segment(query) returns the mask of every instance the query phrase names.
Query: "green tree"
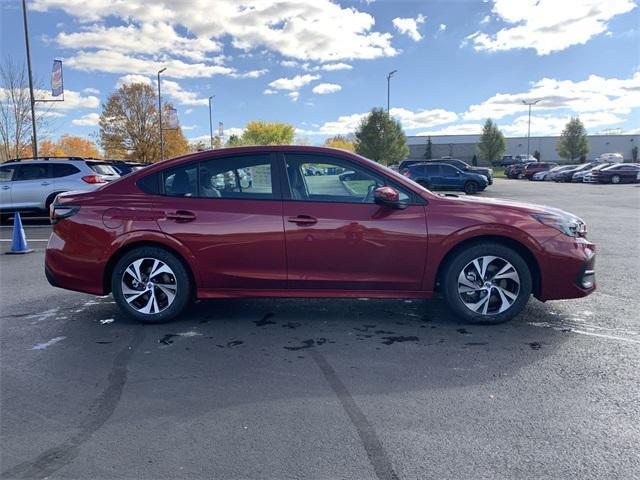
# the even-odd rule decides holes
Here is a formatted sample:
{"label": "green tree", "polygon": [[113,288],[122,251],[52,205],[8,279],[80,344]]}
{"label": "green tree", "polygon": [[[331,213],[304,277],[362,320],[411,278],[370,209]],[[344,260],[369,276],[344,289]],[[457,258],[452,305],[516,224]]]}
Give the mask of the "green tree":
{"label": "green tree", "polygon": [[225,145],[228,147],[240,146],[244,144],[243,143],[241,137],[235,134],[231,134]]}
{"label": "green tree", "polygon": [[472,158],[472,166],[477,166],[478,164],[478,159],[476,154],[474,154]]}
{"label": "green tree", "polygon": [[560,156],[570,161],[585,155],[589,152],[589,145],[586,131],[582,122],[577,118],[571,118],[563,130],[560,138],[556,146],[556,150]]}
{"label": "green tree", "polygon": [[374,108],[361,122],[355,134],[356,140],[356,152],[361,155],[380,163],[387,165],[395,163],[405,159],[409,154],[409,149],[406,143],[406,138],[401,125],[398,121],[390,117],[386,110]]}
{"label": "green tree", "polygon": [[432,153],[432,141],[430,136],[429,136],[427,141],[426,150],[424,156],[425,159],[430,160],[433,158]]}
{"label": "green tree", "polygon": [[492,162],[502,157],[505,151],[506,145],[504,136],[496,124],[491,119],[487,119],[484,125],[480,140],[477,146],[477,150],[480,158]]}
{"label": "green tree", "polygon": [[277,122],[251,121],[246,126],[241,138],[244,145],[271,145],[292,144],[294,140],[295,129],[292,125],[285,123]]}
{"label": "green tree", "polygon": [[341,135],[337,135],[330,138],[325,139],[324,145],[328,147],[335,148],[354,152],[356,147],[355,143],[355,139],[353,135],[345,136]]}

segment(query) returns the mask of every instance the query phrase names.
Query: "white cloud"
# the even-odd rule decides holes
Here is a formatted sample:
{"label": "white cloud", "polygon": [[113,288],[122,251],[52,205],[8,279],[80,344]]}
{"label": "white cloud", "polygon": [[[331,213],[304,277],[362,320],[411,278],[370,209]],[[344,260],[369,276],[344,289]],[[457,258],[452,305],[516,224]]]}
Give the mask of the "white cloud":
{"label": "white cloud", "polygon": [[423,37],[418,31],[418,25],[424,23],[426,17],[419,14],[417,18],[394,18],[392,22],[395,28],[402,34],[406,34],[415,41],[420,41]]}
{"label": "white cloud", "polygon": [[478,31],[465,39],[471,42],[476,50],[496,51],[529,48],[534,48],[539,56],[566,49],[573,45],[584,44],[593,37],[607,31],[607,22],[616,15],[629,12],[636,7],[634,0],[494,0],[493,13],[510,26],[503,28],[493,35]]}
{"label": "white cloud", "polygon": [[97,126],[99,121],[100,115],[96,113],[90,113],[85,115],[78,119],[73,119],[71,123],[77,126]]}
{"label": "white cloud", "polygon": [[115,51],[131,54],[132,53],[154,55],[162,53],[167,53],[197,61],[204,61],[209,52],[217,52],[221,50],[221,45],[205,36],[201,36],[192,38],[180,36],[171,25],[159,22],[157,23],[144,23],[138,26],[132,24],[107,28],[102,25],[94,25],[85,30],[73,33],[62,32],[57,35],[56,42],[62,47],[82,50],[87,49],[97,49]]}
{"label": "white cloud", "polygon": [[[453,122],[459,117],[454,113],[442,109],[411,111],[403,108],[392,108],[390,112],[391,116],[400,120],[404,129],[411,130],[421,128],[429,128],[435,126]],[[301,130],[299,133],[309,135],[331,135],[351,133],[356,130],[362,119],[368,115],[368,113],[355,113],[350,115],[340,116],[337,120],[326,122],[319,126],[313,125],[317,130]]]}
{"label": "white cloud", "polygon": [[129,74],[123,76],[119,78],[116,84],[116,88],[119,88],[124,85],[129,85],[133,84],[140,83],[147,85],[151,85],[151,80],[148,76],[133,74]]}
{"label": "white cloud", "polygon": [[442,24],[439,24],[438,30],[441,31],[445,31],[447,28],[447,26],[448,25],[440,23]]}
{"label": "white cloud", "polygon": [[[52,113],[55,111],[65,111],[77,109],[91,109],[99,107],[100,103],[99,98],[93,95],[83,96],[80,92],[72,90],[65,90],[64,101],[58,101],[47,103],[36,103],[36,108],[45,109],[52,114],[49,116],[59,116]],[[35,98],[41,100],[54,100],[50,91],[46,90],[36,89],[34,93]],[[5,102],[9,97],[10,93],[8,89],[0,88],[0,103]],[[29,92],[25,90],[27,97]]]}
{"label": "white cloud", "polygon": [[[178,105],[191,105],[195,106],[200,105],[208,105],[208,98],[198,98],[198,93],[182,89],[179,83],[171,80],[161,79],[161,86],[163,98],[165,97],[169,97],[175,100]],[[158,83],[145,75],[129,74],[121,77],[117,80],[116,87],[118,88],[123,85],[130,85],[136,83],[142,83],[148,85],[152,85],[155,89]]]}
{"label": "white cloud", "polygon": [[85,88],[81,91],[84,93],[96,95],[100,95],[100,91],[98,89],[90,87],[86,88]]}
{"label": "white cloud", "polygon": [[296,102],[298,99],[300,95],[301,94],[297,91],[292,91],[294,92],[290,92],[287,94],[291,99],[292,101]]}
{"label": "white cloud", "polygon": [[191,108],[189,108],[185,110],[184,113],[187,114],[187,115],[192,113],[193,111],[193,109]]}
{"label": "white cloud", "polygon": [[199,127],[196,125],[182,125],[180,126],[183,131],[188,131],[197,129]]}
{"label": "white cloud", "polygon": [[606,78],[594,75],[589,76],[586,80],[575,82],[568,80],[558,80],[550,78],[544,78],[534,83],[527,92],[508,94],[499,93],[479,104],[471,105],[463,117],[468,120],[479,120],[487,118],[498,119],[507,116],[527,111],[528,107],[523,104],[523,100],[540,100],[533,108],[537,112],[547,110],[567,109],[576,113],[604,111],[616,114],[629,113],[630,109],[640,107],[640,72],[636,72],[632,77],[626,79]]}
{"label": "white cloud", "polygon": [[317,85],[312,89],[313,93],[322,95],[327,94],[334,93],[339,91],[343,88],[338,84],[326,83],[321,83]]}
{"label": "white cloud", "polygon": [[263,93],[265,95],[273,95],[279,93],[275,90],[269,89],[265,89]]}
{"label": "white cloud", "polygon": [[[531,120],[531,133],[535,135],[560,135],[566,124],[573,115],[556,116],[552,115],[532,115]],[[606,112],[591,112],[579,116],[586,129],[591,130],[601,127],[615,125],[624,122],[626,118],[622,118],[614,114]],[[526,136],[528,127],[528,115],[521,115],[509,123],[500,127],[506,135],[515,136]]]}
{"label": "white cloud", "polygon": [[348,64],[344,63],[339,62],[341,63],[335,63],[325,64],[320,67],[322,70],[329,71],[346,70],[350,70],[354,67]]}
{"label": "white cloud", "polygon": [[93,52],[80,51],[74,56],[65,60],[65,64],[72,68],[91,72],[96,71],[100,72],[117,73],[136,72],[137,74],[154,75],[162,68],[167,67],[167,70],[162,74],[166,77],[178,78],[209,77],[215,75],[229,75],[234,76],[239,74],[232,68],[219,65],[213,65],[202,63],[186,63],[178,59],[157,60],[131,56],[116,51],[104,50]]}
{"label": "white cloud", "polygon": [[284,60],[280,62],[280,65],[287,68],[295,68],[300,66],[299,62],[290,60]]}
{"label": "white cloud", "polygon": [[489,15],[485,15],[480,22],[480,24],[488,24],[491,20],[491,16]]}
{"label": "white cloud", "polygon": [[320,78],[320,75],[304,74],[306,75],[297,75],[292,78],[282,78],[272,81],[268,85],[274,89],[281,90],[296,90],[305,85],[311,82]]}
{"label": "white cloud", "polygon": [[[138,26],[135,34],[158,38],[157,47],[171,55],[186,53],[196,57],[205,49],[215,48],[219,40],[228,36],[233,47],[248,51],[263,48],[279,53],[286,57],[302,60],[325,61],[335,61],[354,58],[367,59],[396,55],[397,51],[391,47],[391,34],[373,31],[375,20],[373,16],[354,7],[344,7],[330,0],[280,0],[276,2],[267,2],[259,0],[248,0],[241,3],[236,0],[182,0],[178,2],[168,2],[164,0],[130,0],[126,1],[94,0],[34,0],[30,7],[35,11],[46,11],[58,8],[86,23],[93,22],[98,25],[108,18],[117,18]],[[139,42],[140,46],[131,45],[130,49],[126,49],[114,38],[109,41],[122,52],[130,53],[143,48],[147,51],[153,50],[153,46],[147,40]],[[76,43],[88,42],[92,39],[86,35],[74,38]],[[175,31],[189,31],[191,37],[174,36]],[[170,52],[166,44],[171,43],[180,47],[176,53]],[[167,38],[159,38],[159,32],[167,28]],[[93,24],[87,31],[100,28]],[[101,48],[95,43],[96,48],[111,49],[111,46]]]}

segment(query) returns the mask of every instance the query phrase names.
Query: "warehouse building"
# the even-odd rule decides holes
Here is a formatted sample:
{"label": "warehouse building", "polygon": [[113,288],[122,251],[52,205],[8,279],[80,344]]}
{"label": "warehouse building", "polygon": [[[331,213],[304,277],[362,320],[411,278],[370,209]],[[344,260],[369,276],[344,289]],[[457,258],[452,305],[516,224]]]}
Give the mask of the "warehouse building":
{"label": "warehouse building", "polygon": [[[437,159],[446,156],[460,159],[471,163],[480,135],[441,135],[431,136],[432,146],[432,158]],[[627,162],[633,161],[632,150],[637,144],[640,149],[640,134],[615,134],[611,135],[588,135],[590,150],[587,156],[587,160],[591,160],[604,153],[621,153]],[[556,150],[556,145],[560,137],[556,136],[531,136],[530,141],[530,155],[536,151],[540,152],[540,160],[545,161],[553,161],[561,163],[567,162],[559,156]],[[428,136],[408,136],[407,141],[410,151],[409,159],[424,159]],[[505,154],[510,155],[527,154],[527,136],[506,138],[506,149]],[[479,160],[479,164],[486,163]]]}

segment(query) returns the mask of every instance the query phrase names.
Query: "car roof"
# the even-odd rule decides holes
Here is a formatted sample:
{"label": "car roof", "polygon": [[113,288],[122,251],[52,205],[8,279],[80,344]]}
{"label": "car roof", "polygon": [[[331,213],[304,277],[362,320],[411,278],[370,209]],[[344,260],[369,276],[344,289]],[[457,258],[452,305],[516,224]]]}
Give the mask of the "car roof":
{"label": "car roof", "polygon": [[12,163],[18,164],[27,163],[39,163],[45,161],[59,161],[72,162],[85,161],[86,159],[81,157],[65,156],[46,156],[44,157],[40,157],[34,158],[32,157],[12,159],[2,163],[4,164],[2,165]]}

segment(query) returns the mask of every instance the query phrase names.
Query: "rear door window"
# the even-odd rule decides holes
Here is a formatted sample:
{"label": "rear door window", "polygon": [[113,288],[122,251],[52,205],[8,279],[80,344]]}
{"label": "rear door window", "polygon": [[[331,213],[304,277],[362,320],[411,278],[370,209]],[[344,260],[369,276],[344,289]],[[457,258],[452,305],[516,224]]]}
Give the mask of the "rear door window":
{"label": "rear door window", "polygon": [[52,164],[53,172],[53,177],[56,178],[66,177],[80,172],[80,170],[75,166],[71,164]]}
{"label": "rear door window", "polygon": [[198,197],[198,163],[190,163],[192,164],[181,165],[172,169],[168,169],[163,172],[163,180],[164,194],[169,196],[186,197]]}
{"label": "rear door window", "polygon": [[442,171],[442,175],[448,177],[454,176],[457,174],[458,170],[453,167],[449,165],[442,165],[441,167]]}
{"label": "rear door window", "polygon": [[199,192],[199,197],[218,198],[257,199],[274,199],[273,176],[271,165],[271,158],[269,154],[257,154],[218,158],[201,162],[199,172],[200,187]]}
{"label": "rear door window", "polygon": [[8,182],[12,180],[15,169],[16,171],[16,167],[15,165],[12,165],[8,166],[4,166],[0,167],[0,182]]}
{"label": "rear door window", "polygon": [[31,164],[19,165],[15,178],[16,181],[24,181],[45,179],[50,177],[50,164]]}

